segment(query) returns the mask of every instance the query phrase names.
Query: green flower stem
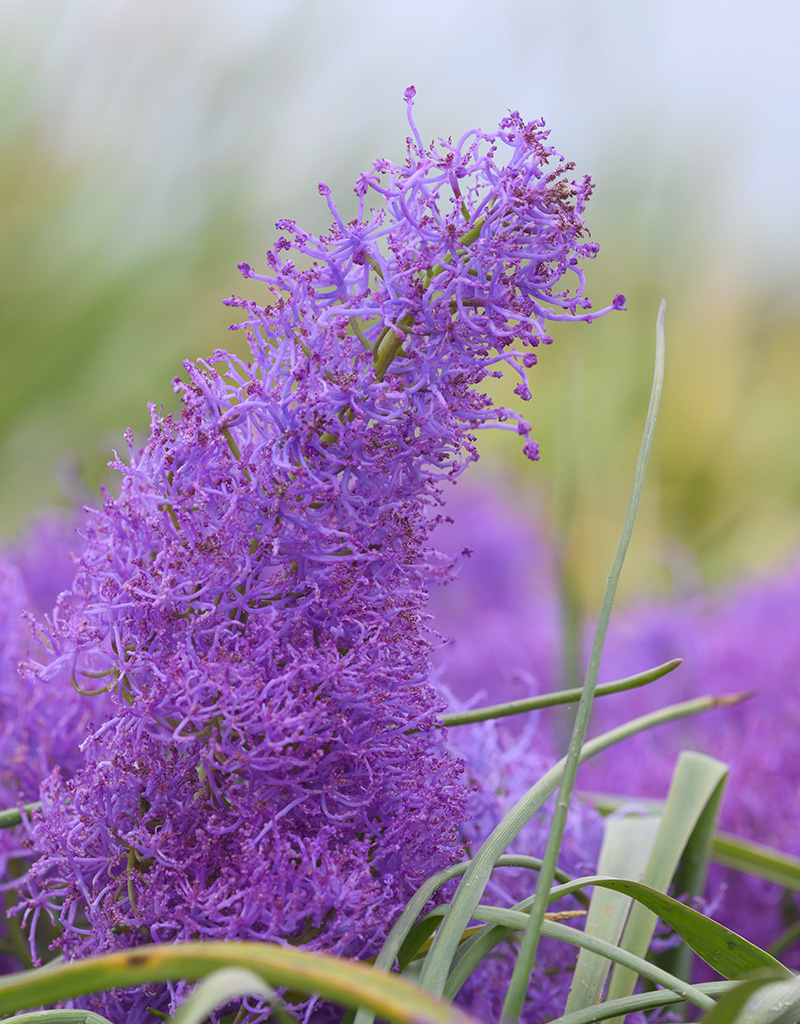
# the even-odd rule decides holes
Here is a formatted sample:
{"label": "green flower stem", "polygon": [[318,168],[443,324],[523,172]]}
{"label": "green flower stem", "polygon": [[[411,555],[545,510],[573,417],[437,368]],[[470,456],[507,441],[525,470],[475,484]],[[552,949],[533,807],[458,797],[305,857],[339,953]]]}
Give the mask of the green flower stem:
{"label": "green flower stem", "polygon": [[32,812],[39,810],[43,804],[39,801],[23,805],[23,808],[11,808],[6,810],[0,811],[0,829],[15,827],[23,822],[23,814],[30,819]]}
{"label": "green flower stem", "polygon": [[[692,985],[649,962],[613,944],[586,934],[575,928],[552,921],[542,920],[542,934],[595,952],[627,967],[649,981],[667,988],[703,1009],[710,1010],[715,1005],[713,999],[698,990]],[[474,914],[475,919],[509,929],[522,930],[527,927],[528,913],[493,906],[477,905]],[[433,915],[444,908],[435,908]]]}
{"label": "green flower stem", "polygon": [[[569,689],[456,713],[442,715],[442,725],[448,727],[463,725],[493,719],[497,719],[526,712],[579,701],[584,692],[582,688]],[[597,686],[594,696],[604,696],[640,687],[659,679],[671,672],[681,664],[682,659],[677,658],[663,664],[630,677]]]}
{"label": "green flower stem", "polygon": [[653,438],[663,384],[665,353],[664,323],[667,305],[662,301],[657,320],[655,369],[644,433],[634,475],[634,479],[622,533],[603,599],[581,698],[579,703],[542,867],[538,878],[536,894],[502,1011],[503,1024],[513,1024],[519,1019],[536,956],[548,898],[567,820],[568,811],[597,684],[600,660],[619,578],[632,533]]}
{"label": "green flower stem", "polygon": [[[664,990],[658,990],[604,1002],[569,1014],[550,1022],[550,1024],[589,1024],[616,1016],[622,1016],[638,1012],[645,1012],[660,1007],[683,1001],[681,996],[677,993]],[[704,994],[710,996],[724,995],[736,987],[737,982],[725,981],[698,984],[695,988]]]}

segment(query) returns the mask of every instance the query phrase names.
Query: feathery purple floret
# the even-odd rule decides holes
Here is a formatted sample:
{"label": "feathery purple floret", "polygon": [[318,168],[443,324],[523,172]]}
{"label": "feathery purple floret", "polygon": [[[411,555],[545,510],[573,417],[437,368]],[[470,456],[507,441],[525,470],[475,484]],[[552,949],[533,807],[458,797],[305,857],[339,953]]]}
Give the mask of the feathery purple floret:
{"label": "feathery purple floret", "polygon": [[[242,265],[245,276],[267,284],[268,305],[233,297],[228,304],[245,312],[251,362],[218,350],[211,363],[186,364],[188,382],[175,381],[183,408],[176,418],[153,410],[149,441],[114,464],[122,475],[121,491],[88,519],[76,580],[40,633],[49,657],[28,670],[56,691],[109,692],[114,708],[87,745],[85,765],[72,781],[49,779],[35,836],[42,855],[32,871],[25,914],[32,928],[44,910],[64,928],[60,944],[69,957],[140,943],[197,938],[274,940],[356,956],[371,952],[422,879],[459,856],[467,793],[460,762],[443,748],[437,723],[444,704],[430,682],[431,637],[424,612],[428,586],[452,572],[429,539],[440,517],[441,487],[477,457],[474,432],[486,426],[507,426],[523,435],[528,456],[537,457],[528,422],[475,389],[504,362],[520,372],[519,396],[528,398],[526,372],[551,320],[592,320],[578,260],[597,251],[583,236],[582,212],[591,184],[569,182],[540,122],[526,123],[512,113],[493,136],[477,132],[425,149],[413,124],[404,166],[381,161],[357,182],[358,217],[346,224],[323,186],[334,221],[329,234],[317,239],[286,221],[263,276]],[[141,993],[124,1001],[132,1020],[143,1006]],[[572,294],[560,282],[567,271],[575,275]],[[112,996],[92,1004],[114,1008]]]}
{"label": "feathery purple floret", "polygon": [[[58,701],[53,701],[46,685],[22,677],[17,668],[21,660],[32,656],[32,640],[26,614],[51,608],[59,592],[70,585],[74,569],[69,553],[76,541],[73,516],[54,513],[38,518],[21,541],[5,547],[0,555],[0,809],[38,800],[40,782],[56,768],[65,779],[72,776],[82,760],[80,744],[92,728],[92,709],[72,691],[61,694]],[[33,854],[24,828],[0,829],[0,974],[21,968],[16,947],[8,946],[4,906]]]}

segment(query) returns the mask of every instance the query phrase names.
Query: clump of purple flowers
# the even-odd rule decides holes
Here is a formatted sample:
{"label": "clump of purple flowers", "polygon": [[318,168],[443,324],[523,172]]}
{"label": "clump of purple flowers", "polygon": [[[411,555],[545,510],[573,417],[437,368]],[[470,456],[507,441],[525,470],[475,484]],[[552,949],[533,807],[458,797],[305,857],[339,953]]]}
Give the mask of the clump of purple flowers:
{"label": "clump of purple flowers", "polygon": [[[633,738],[614,752],[587,766],[585,786],[614,793],[659,798],[665,796],[671,768],[681,748],[703,750],[730,765],[731,774],[721,812],[722,829],[800,857],[800,765],[795,744],[800,726],[800,636],[797,625],[800,602],[800,563],[795,562],[758,581],[742,582],[714,593],[696,595],[679,601],[650,602],[628,609],[611,628],[602,667],[607,678],[628,674],[633,664],[654,664],[679,654],[685,661],[674,673],[649,688],[608,698],[598,705],[596,721],[599,730],[662,705],[704,694],[751,693],[747,702]],[[777,886],[727,870],[714,869],[708,884],[722,893],[717,918],[765,949],[800,918],[800,903]],[[800,948],[796,942],[780,956],[793,970],[800,968]]]}
{"label": "clump of purple flowers", "polygon": [[[85,764],[69,782],[57,775],[46,781],[35,836],[41,855],[30,876],[24,917],[34,934],[43,911],[63,929],[59,944],[69,957],[151,941],[203,938],[272,940],[357,956],[371,952],[422,879],[459,857],[467,792],[460,762],[442,746],[438,720],[444,703],[430,682],[431,635],[424,611],[429,586],[452,572],[429,539],[440,518],[441,488],[477,457],[475,431],[487,426],[509,427],[524,436],[527,455],[538,456],[529,425],[516,411],[497,407],[478,388],[504,362],[520,373],[519,396],[528,399],[527,372],[552,320],[591,320],[579,259],[595,256],[580,217],[591,183],[569,181],[569,166],[546,144],[544,125],[509,114],[495,134],[472,133],[425,147],[410,116],[413,89],[407,92],[411,136],[404,165],[380,161],[357,182],[358,215],[347,224],[322,185],[334,221],[329,234],[317,239],[285,220],[263,276],[242,265],[244,276],[265,283],[268,304],[233,297],[228,304],[245,312],[251,361],[218,350],[210,362],[186,363],[187,382],[175,381],[183,409],[175,418],[152,409],[150,439],[114,464],[123,477],[119,495],[89,517],[75,582],[39,632],[48,657],[28,671],[56,693],[108,694],[113,707],[85,747]],[[166,1000],[149,993],[121,997],[131,1021],[148,1006],[174,1006],[180,987]],[[110,996],[92,1003],[118,1013]]]}
{"label": "clump of purple flowers", "polygon": [[[621,678],[676,657],[685,659],[676,671],[646,687],[599,699],[592,710],[594,734],[669,704],[707,694],[752,693],[750,700],[645,732],[624,742],[580,768],[578,788],[638,798],[664,798],[681,749],[699,749],[731,765],[731,776],[721,811],[721,827],[739,836],[800,857],[800,764],[795,747],[800,724],[800,635],[796,627],[800,600],[800,563],[792,562],[760,580],[733,584],[726,589],[682,595],[677,599],[635,602],[613,613],[601,668],[601,682]],[[527,521],[496,493],[460,488],[446,507],[458,522],[475,510],[476,529],[468,539],[473,551],[455,583],[433,594],[431,604],[438,630],[455,643],[441,652],[444,682],[465,702],[481,689],[489,695],[480,702],[498,702],[558,688],[558,593],[542,522]],[[798,921],[798,899],[773,884],[714,866],[709,877],[709,893],[717,905],[713,915],[724,924],[766,948]],[[538,716],[537,744],[546,748],[555,724],[546,712]],[[793,969],[800,967],[797,941],[780,956]],[[474,622],[491,623],[478,649],[474,639]],[[505,608],[503,617],[491,614],[496,606]]]}
{"label": "clump of purple flowers", "polygon": [[[60,695],[59,701],[52,701],[47,685],[22,677],[18,670],[19,662],[33,655],[31,632],[25,615],[42,614],[53,605],[59,592],[71,584],[74,567],[68,553],[76,542],[74,517],[53,512],[36,520],[20,543],[5,547],[0,555],[0,810],[38,800],[40,783],[55,769],[68,779],[82,762],[80,743],[92,729],[92,712],[98,711],[72,691]],[[33,853],[24,827],[0,830],[0,973],[20,968],[21,949],[10,941],[4,911]]]}

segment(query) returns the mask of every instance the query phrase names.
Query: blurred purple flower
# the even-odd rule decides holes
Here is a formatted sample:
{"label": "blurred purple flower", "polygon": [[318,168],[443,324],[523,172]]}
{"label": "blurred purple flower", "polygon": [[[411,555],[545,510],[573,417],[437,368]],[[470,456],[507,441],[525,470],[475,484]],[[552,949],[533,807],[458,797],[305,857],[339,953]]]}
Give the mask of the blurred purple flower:
{"label": "blurred purple flower", "polygon": [[[731,775],[722,810],[721,828],[800,857],[800,764],[794,742],[800,727],[800,631],[796,628],[800,603],[800,562],[757,581],[670,601],[639,602],[613,613],[601,669],[601,682],[620,678],[679,656],[685,661],[675,672],[650,686],[597,700],[593,714],[594,734],[674,702],[712,693],[754,692],[747,702],[659,728],[624,742],[581,768],[578,785],[582,788],[644,798],[664,798],[680,750],[699,749],[731,765]],[[533,693],[557,688],[557,592],[537,515],[527,524],[495,488],[490,495],[460,490],[446,506],[462,524],[471,505],[475,512],[469,546],[474,549],[457,581],[434,593],[431,604],[437,630],[454,643],[444,650],[443,681],[469,704],[493,703],[520,697],[520,681],[529,679]],[[712,895],[723,890],[715,913],[722,922],[757,943],[768,945],[798,919],[798,902],[774,885],[729,871],[714,868],[708,886]],[[537,716],[537,742],[545,746],[554,726],[547,713]],[[784,956],[791,967],[800,968],[800,949],[796,944]]]}
{"label": "blurred purple flower", "polygon": [[[800,562],[764,578],[680,601],[652,603],[628,610],[612,621],[603,662],[603,674],[610,679],[678,655],[685,663],[669,676],[646,688],[599,701],[594,722],[598,730],[664,705],[708,693],[716,694],[753,692],[749,701],[640,735],[585,766],[582,785],[619,794],[665,797],[673,764],[681,748],[702,750],[730,765],[731,775],[721,813],[721,828],[743,837],[800,857],[800,763],[794,746],[800,726],[800,632],[797,627],[800,604]],[[767,946],[798,919],[798,903],[777,886],[716,868],[710,878],[710,889],[725,888],[717,913],[720,920],[752,941]],[[781,958],[795,970],[800,968],[800,945],[796,944]]]}
{"label": "blurred purple flower", "polygon": [[[545,516],[535,502],[528,498],[524,512],[504,494],[501,480],[491,478],[479,485],[472,481],[463,482],[447,497],[446,512],[450,522],[442,523],[435,535],[435,545],[452,557],[460,557],[457,582],[432,590],[430,606],[435,627],[445,641],[434,658],[443,682],[458,700],[474,705],[521,699],[551,689],[558,676],[560,613],[554,596],[556,587],[553,551],[547,536]],[[510,717],[503,725],[516,732],[526,720]]]}
{"label": "blurred purple flower", "polygon": [[[59,592],[70,585],[75,568],[68,552],[76,543],[74,516],[54,512],[37,518],[20,542],[7,545],[0,555],[0,810],[38,800],[40,783],[54,770],[69,779],[82,761],[79,745],[91,730],[91,721],[100,709],[71,691],[55,694],[49,683],[20,676],[18,662],[32,656],[31,632],[23,613],[43,611],[52,606]],[[32,855],[29,838],[23,827],[0,830],[0,890],[5,905]],[[2,949],[7,937],[4,912],[0,912],[0,974],[21,967],[15,953],[4,959]]]}
{"label": "blurred purple flower", "polygon": [[[504,362],[520,374],[519,395],[528,398],[526,376],[549,320],[592,320],[578,258],[595,256],[596,245],[580,241],[590,182],[571,183],[541,124],[510,114],[493,136],[477,132],[425,149],[413,124],[404,166],[381,161],[357,183],[358,217],[346,224],[322,185],[334,222],[329,234],[317,239],[286,221],[263,276],[242,265],[244,276],[267,283],[271,305],[233,297],[228,304],[245,311],[252,362],[218,350],[210,363],[185,364],[189,382],[175,381],[183,409],[176,418],[152,410],[148,443],[114,464],[122,475],[121,493],[89,518],[75,582],[39,635],[48,652],[46,665],[30,664],[31,676],[66,690],[109,691],[114,709],[87,744],[85,765],[69,783],[55,776],[46,782],[35,838],[42,855],[31,871],[25,917],[34,934],[43,910],[64,928],[59,943],[69,958],[139,943],[197,938],[275,940],[359,957],[373,951],[411,893],[426,876],[460,856],[466,794],[460,761],[442,747],[437,721],[444,704],[430,682],[431,636],[424,611],[428,586],[452,573],[451,563],[432,548],[443,486],[477,458],[474,431],[490,425],[513,429],[524,437],[526,454],[537,457],[528,422],[475,389]],[[101,1012],[135,1019],[151,995],[94,999]],[[573,294],[561,284],[566,273],[575,274]],[[368,208],[370,192],[383,209]]]}

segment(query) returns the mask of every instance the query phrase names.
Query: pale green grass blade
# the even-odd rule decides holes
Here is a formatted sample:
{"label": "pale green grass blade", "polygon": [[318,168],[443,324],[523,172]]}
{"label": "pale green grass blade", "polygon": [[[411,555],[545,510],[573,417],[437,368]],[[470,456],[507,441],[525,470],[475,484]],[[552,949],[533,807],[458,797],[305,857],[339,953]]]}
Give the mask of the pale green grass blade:
{"label": "pale green grass blade", "polygon": [[[653,888],[665,892],[673,878],[681,857],[698,825],[704,821],[703,814],[709,804],[713,809],[712,828],[729,770],[726,765],[702,754],[684,751],[679,757],[673,777],[655,844],[642,878],[643,882]],[[643,903],[632,908],[621,939],[622,947],[639,956],[646,955],[656,924],[656,916]],[[637,976],[623,968],[614,967],[610,978],[607,995],[610,1000],[631,995]]]}
{"label": "pale green grass blade", "polygon": [[[657,985],[662,985],[703,1009],[711,1009],[714,1004],[712,999],[694,986],[670,974],[657,966],[618,947],[592,936],[587,936],[580,930],[552,921],[544,920],[542,924],[542,934],[597,953],[625,966]],[[488,922],[510,930],[524,931],[527,924],[528,912],[483,905],[479,905],[475,911],[475,919]]]}
{"label": "pale green grass blade", "polygon": [[715,837],[712,843],[711,859],[720,865],[773,882],[793,891],[800,891],[800,859],[763,845],[731,834],[720,832]]}
{"label": "pale green grass blade", "polygon": [[172,945],[152,945],[62,964],[51,969],[24,972],[0,978],[0,1014],[12,1014],[19,1010],[60,1002],[94,992],[171,980],[197,980],[221,968],[240,967],[251,971],[269,984],[313,994],[348,1007],[366,1006],[383,1019],[405,1024],[465,1024],[470,1019],[456,1008],[448,1006],[399,976],[389,974],[362,963],[277,945],[246,942],[195,942]]}
{"label": "pale green grass blade", "polygon": [[[753,875],[775,883],[793,891],[800,891],[800,858],[724,831],[717,831],[712,840],[710,858],[713,862],[740,872]],[[591,792],[582,792],[581,796],[597,808],[603,815],[627,805],[642,807],[654,813],[661,813],[665,801]]]}
{"label": "pale green grass blade", "polygon": [[108,1019],[92,1011],[76,1009],[56,1009],[52,1010],[43,1010],[15,1015],[13,1018],[6,1018],[3,1020],[13,1020],[14,1024],[113,1024]]}
{"label": "pale green grass blade", "polygon": [[703,1024],[796,1024],[800,1017],[800,978],[794,977],[790,980],[771,980],[767,978],[757,978],[745,982],[720,1000],[716,1007],[704,1019]]}
{"label": "pale green grass blade", "polygon": [[[567,689],[523,699],[442,715],[441,720],[443,725],[449,727],[495,719],[579,701],[584,689],[580,688]],[[630,677],[596,686],[595,697],[609,695],[644,686],[661,678],[674,670],[682,663],[682,659],[677,658]]]}
{"label": "pale green grass blade", "polygon": [[556,802],[529,922],[520,945],[502,1012],[505,1024],[518,1020],[526,994],[535,961],[547,899],[567,823],[567,817],[597,684],[601,657],[620,574],[630,542],[643,486],[646,468],[654,436],[664,379],[666,302],[662,301],[657,318],[654,374],[644,430],[622,531],[601,604],[581,697],[577,708],[558,797]]}
{"label": "pale green grass blade", "polygon": [[[682,898],[686,896],[701,896],[705,893],[713,837],[717,826],[722,799],[727,781],[727,772],[704,807],[680,857],[679,863],[672,880],[673,893]],[[660,966],[681,977],[690,978],[692,971],[693,954],[689,946],[683,942],[657,955],[656,959]]]}
{"label": "pale green grass blade", "polygon": [[251,970],[239,967],[229,967],[214,971],[202,979],[185,1002],[181,1005],[172,1018],[172,1024],[202,1024],[214,1010],[235,999],[255,995],[272,1004],[276,1018],[284,1024],[297,1024],[294,1017],[284,1009],[279,998],[272,987],[259,976]]}
{"label": "pale green grass blade", "polygon": [[[468,867],[438,931],[426,960],[420,979],[422,986],[437,994],[442,993],[457,948],[485,889],[496,861],[535,813],[558,788],[565,762],[563,757],[511,808],[486,840]],[[663,723],[690,716],[712,708],[738,702],[741,698],[735,695],[698,698],[668,707],[633,720],[595,738],[585,744],[579,759],[583,762],[631,736]],[[398,941],[393,928],[375,964],[393,964],[402,940]],[[367,1024],[365,1017],[358,1024]]]}
{"label": "pale green grass blade", "polygon": [[[603,842],[598,862],[598,874],[641,880],[651,854],[660,824],[660,818],[655,816],[610,819],[606,823]],[[632,900],[624,894],[597,886],[593,892],[584,932],[618,945]],[[609,960],[582,949],[578,957],[565,1008],[565,1015],[594,1005],[600,1001],[611,965]]]}

